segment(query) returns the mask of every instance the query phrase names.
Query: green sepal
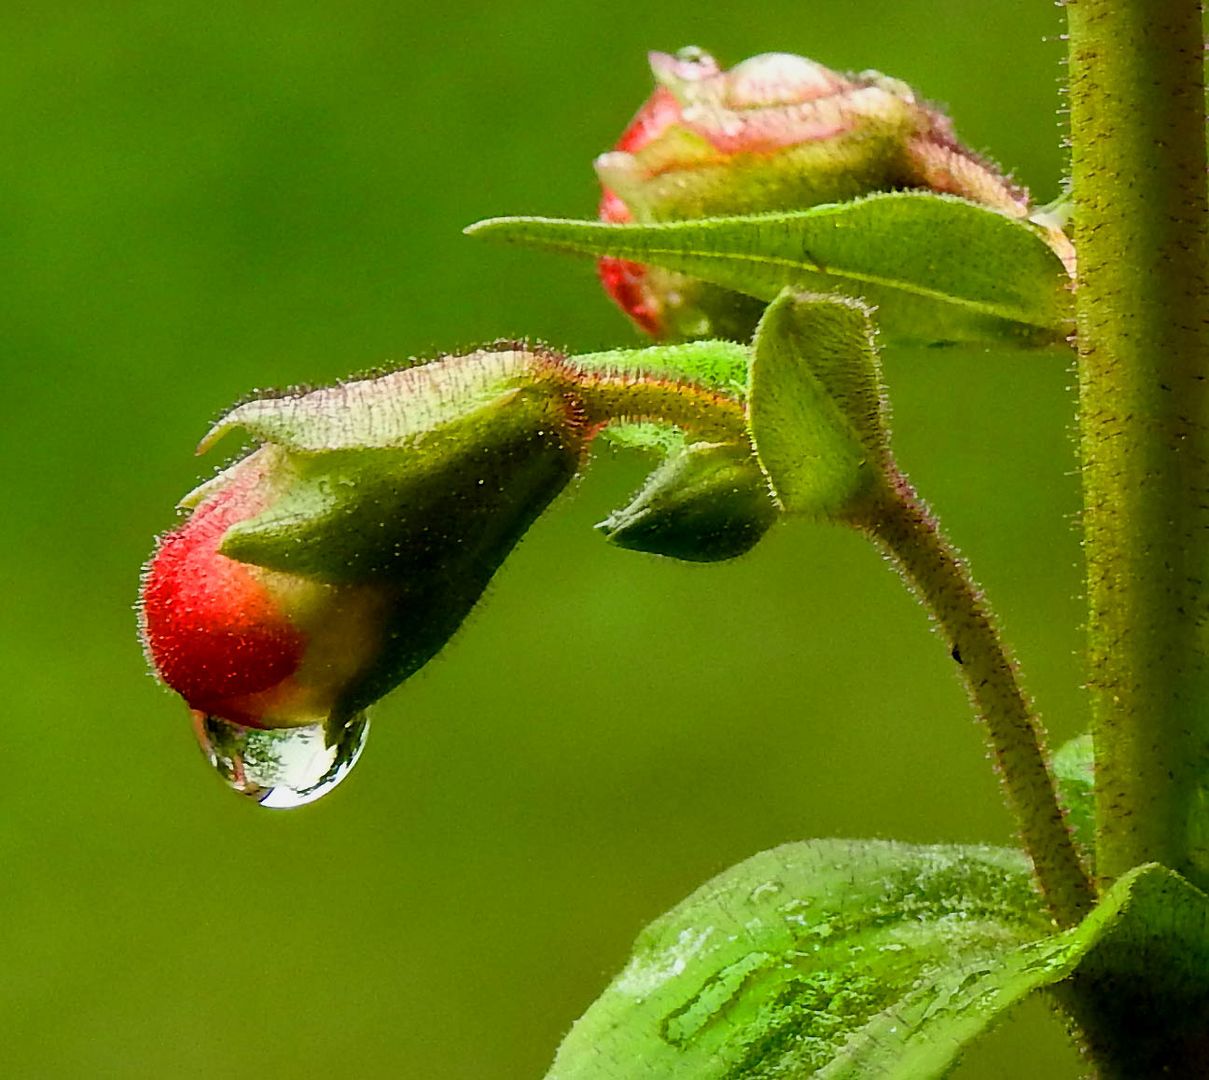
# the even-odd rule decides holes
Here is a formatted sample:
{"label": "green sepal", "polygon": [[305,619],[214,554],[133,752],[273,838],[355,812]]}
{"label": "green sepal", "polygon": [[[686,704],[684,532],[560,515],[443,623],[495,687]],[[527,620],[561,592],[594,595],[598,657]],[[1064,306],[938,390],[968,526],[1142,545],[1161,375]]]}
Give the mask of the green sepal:
{"label": "green sepal", "polygon": [[[605,153],[594,164],[602,185],[616,194],[639,221],[676,221],[738,212],[753,213],[836,202],[909,184],[912,170],[906,159],[907,146],[921,123],[908,89],[898,93],[878,94],[873,108],[861,108],[855,99],[838,103],[836,131],[826,137],[804,137],[775,151],[721,154],[708,139],[680,125],[671,125],[653,141],[634,151]],[[727,105],[715,100],[704,104],[704,111],[721,122],[742,120],[742,111],[723,113]]]}
{"label": "green sepal", "polygon": [[596,256],[611,256],[659,266],[769,301],[787,286],[819,292],[838,291],[858,296],[877,307],[879,327],[895,343],[996,343],[1035,348],[1064,341],[1073,329],[1073,304],[1068,273],[1037,226],[957,197],[913,191],[879,194],[798,211],[648,224],[621,224],[528,217],[494,218],[468,227],[467,234]]}
{"label": "green sepal", "polygon": [[[657,1080],[749,1080],[777,1076],[803,1076],[840,1065],[846,1044],[869,1025],[895,1015],[904,1002],[953,972],[985,971],[1017,945],[1044,936],[1051,927],[1030,885],[1027,860],[1015,850],[948,846],[925,847],[874,841],[818,840],[786,845],[756,856],[720,874],[646,929],[637,940],[630,962],[572,1029],[560,1048],[547,1080],[628,1080],[635,1075]],[[833,1075],[927,1077],[927,1071],[845,1072],[840,1068]]]}
{"label": "green sepal", "polygon": [[382,645],[373,665],[350,688],[344,704],[350,712],[367,707],[431,660],[457,631],[485,591],[493,575],[540,514],[576,474],[579,450],[562,442],[554,430],[513,429],[509,437],[496,424],[486,445],[471,428],[425,441],[419,453],[408,449],[370,449],[301,454],[271,448],[288,457],[278,500],[264,513],[228,528],[219,550],[230,558],[330,584],[379,588],[388,602]]}
{"label": "green sepal", "polygon": [[[259,511],[229,526],[218,549],[226,557],[327,585],[350,586],[377,591],[385,614],[375,661],[349,687],[342,705],[348,712],[364,708],[422,666],[444,646],[480,598],[492,576],[537,517],[574,477],[584,454],[585,435],[577,404],[565,397],[559,358],[517,351],[456,356],[374,379],[242,405],[217,425],[216,434],[240,425],[266,442],[251,455],[257,459]],[[207,484],[205,493],[221,497],[222,488],[250,459]]]}
{"label": "green sepal", "polygon": [[779,505],[790,512],[825,518],[839,518],[862,497],[888,455],[879,363],[868,309],[857,299],[796,293],[787,289],[767,310],[756,332],[748,398],[752,441]]}
{"label": "green sepal", "polygon": [[254,438],[300,452],[377,449],[412,447],[426,435],[466,421],[477,413],[493,416],[516,395],[535,394],[549,398],[549,389],[540,385],[541,372],[562,361],[552,355],[521,349],[487,349],[397,370],[377,377],[346,382],[313,391],[251,400],[223,415],[198,446],[198,453],[208,450],[227,432],[240,427]]}
{"label": "green sepal", "polygon": [[[597,526],[610,542],[625,548],[692,561],[716,561],[734,557],[752,548],[778,516],[764,476],[749,444],[700,442],[689,445],[684,432],[673,426],[649,422],[619,422],[608,426],[604,436],[616,445],[658,453],[664,459],[629,505],[613,513]],[[746,396],[751,356],[750,347],[722,339],[634,349],[620,349],[569,357],[567,364],[583,371],[599,373],[636,373],[657,378],[689,381],[707,389],[742,401]]]}
{"label": "green sepal", "polygon": [[690,561],[707,562],[729,559],[749,551],[779,517],[764,475],[749,446],[719,443],[695,443],[673,453],[655,470],[629,505],[611,514],[597,527],[611,543],[624,548]]}
{"label": "green sepal", "polygon": [[220,548],[224,556],[330,583],[407,582],[427,574],[453,579],[462,568],[489,566],[492,573],[524,531],[575,474],[580,458],[580,444],[567,441],[546,399],[520,392],[496,409],[482,410],[433,432],[409,447],[334,450],[316,453],[287,452],[278,496],[267,510],[228,529]]}

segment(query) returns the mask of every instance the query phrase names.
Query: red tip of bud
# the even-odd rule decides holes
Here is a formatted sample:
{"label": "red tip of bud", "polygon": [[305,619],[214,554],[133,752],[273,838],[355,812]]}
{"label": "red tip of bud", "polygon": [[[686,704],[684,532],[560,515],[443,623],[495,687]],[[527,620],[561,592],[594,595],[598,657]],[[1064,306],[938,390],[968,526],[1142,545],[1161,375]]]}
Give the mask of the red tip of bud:
{"label": "red tip of bud", "polygon": [[617,142],[614,149],[632,153],[638,151],[656,139],[670,127],[682,119],[681,106],[668,87],[659,86],[636,114]]}
{"label": "red tip of bud", "polygon": [[300,665],[306,645],[303,635],[286,619],[254,568],[221,555],[217,550],[228,527],[258,511],[257,498],[248,498],[259,478],[259,470],[245,469],[195,510],[184,525],[162,537],[146,569],[142,597],[142,633],[147,653],[159,677],[197,711],[254,726],[257,718],[240,710],[240,700],[269,689],[291,676]]}

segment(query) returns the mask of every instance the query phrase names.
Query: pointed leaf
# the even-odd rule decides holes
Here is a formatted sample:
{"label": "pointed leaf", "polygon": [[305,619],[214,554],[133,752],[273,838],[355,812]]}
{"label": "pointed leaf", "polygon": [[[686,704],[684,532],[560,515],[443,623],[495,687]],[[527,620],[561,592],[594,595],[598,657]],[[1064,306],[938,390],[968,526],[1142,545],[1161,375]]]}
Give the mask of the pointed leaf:
{"label": "pointed leaf", "polygon": [[761,464],[770,479],[775,496],[786,511],[827,517],[838,516],[864,490],[887,453],[882,418],[880,369],[868,311],[860,301],[837,296],[799,295],[787,290],[768,309],[757,331],[750,377],[749,406],[751,435]]}
{"label": "pointed leaf", "polygon": [[573,1028],[560,1049],[548,1080],[630,1080],[634,1077],[705,1080],[807,1075],[837,1060],[848,1040],[866,1025],[895,1009],[914,984],[930,985],[945,971],[985,968],[1018,944],[1044,935],[1050,926],[1029,884],[1028,864],[1019,852],[992,848],[922,847],[872,841],[818,840],[787,845],[758,855],[716,877],[642,933],[627,967]]}
{"label": "pointed leaf", "polygon": [[490,219],[467,228],[469,234],[596,256],[606,255],[657,265],[769,301],[788,285],[820,292],[843,291],[877,306],[879,325],[888,338],[904,343],[991,342],[1036,346],[1062,341],[1072,330],[1072,301],[1065,267],[1035,226],[974,203],[928,192],[895,192],[793,212],[636,225],[525,217]]}
{"label": "pointed leaf", "polygon": [[1117,882],[1083,924],[1055,935],[1030,890],[1024,856],[1004,849],[912,846],[827,840],[789,845],[763,853],[723,873],[651,925],[639,938],[630,963],[575,1025],[560,1049],[547,1080],[679,1080],[746,1080],[813,1075],[830,1080],[925,1080],[947,1074],[967,1046],[1030,993],[1074,979],[1114,1027],[1131,1028],[1134,1012],[1163,1018],[1162,1031],[1197,1046],[1209,1012],[1209,898],[1170,870],[1154,864],[1137,868]]}

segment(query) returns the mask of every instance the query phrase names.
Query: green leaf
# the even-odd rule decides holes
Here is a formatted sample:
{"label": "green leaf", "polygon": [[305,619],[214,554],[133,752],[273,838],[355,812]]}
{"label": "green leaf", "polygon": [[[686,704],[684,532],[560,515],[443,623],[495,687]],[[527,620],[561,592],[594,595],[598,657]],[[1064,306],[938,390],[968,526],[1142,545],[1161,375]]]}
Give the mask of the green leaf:
{"label": "green leaf", "polygon": [[1157,1075],[1167,1060],[1195,1060],[1209,1016],[1209,898],[1174,872],[1154,864],[1137,868],[1118,881],[1080,926],[1055,935],[1031,889],[1024,855],[1003,849],[911,846],[888,843],[827,840],[787,845],[754,857],[712,880],[642,933],[628,965],[577,1023],[562,1044],[547,1080],[760,1080],[811,1075],[830,1080],[925,1080],[947,1074],[967,1046],[1030,993],[1053,987],[1102,1044],[1120,1035],[1114,1050],[1138,1067],[1118,1075]]}
{"label": "green leaf", "polygon": [[787,285],[818,292],[843,291],[877,306],[879,327],[893,341],[918,343],[989,342],[1036,346],[1063,341],[1073,328],[1069,278],[1060,260],[1034,226],[965,200],[926,192],[895,192],[793,212],[636,225],[528,217],[496,218],[468,227],[467,234],[597,256],[608,255],[654,264],[770,301]]}
{"label": "green leaf", "polygon": [[[873,841],[820,840],[786,845],[758,855],[716,877],[641,934],[629,964],[565,1038],[548,1080],[631,1080],[638,1077],[700,1080],[804,1076],[840,1059],[847,1041],[880,1018],[892,1016],[914,985],[930,986],[948,972],[986,969],[1015,946],[1045,934],[1050,926],[1030,885],[1028,865],[1022,854],[1008,849],[915,846]],[[928,1073],[901,1073],[917,1080]]]}
{"label": "green leaf", "polygon": [[863,492],[888,453],[882,419],[880,368],[868,311],[860,301],[837,296],[797,295],[787,289],[767,310],[756,333],[749,391],[750,430],[760,463],[770,479],[774,494],[785,511],[828,517],[839,516]]}
{"label": "green leaf", "polygon": [[1062,802],[1067,812],[1067,822],[1086,856],[1093,856],[1095,844],[1094,750],[1091,733],[1087,733],[1067,741],[1054,755],[1051,764]]}
{"label": "green leaf", "polygon": [[1088,1028],[1094,1044],[1113,1046],[1117,1076],[1150,1076],[1169,1071],[1161,1064],[1181,1055],[1186,1043],[1202,1044],[1209,1013],[1209,898],[1174,872],[1154,863],[1136,868],[1115,883],[1092,913],[1077,927],[1022,946],[984,962],[955,968],[904,993],[900,1001],[865,1025],[817,1076],[831,1080],[873,1077],[910,1080],[943,1075],[965,1047],[1001,1015],[1033,991],[1061,985],[1061,997]]}

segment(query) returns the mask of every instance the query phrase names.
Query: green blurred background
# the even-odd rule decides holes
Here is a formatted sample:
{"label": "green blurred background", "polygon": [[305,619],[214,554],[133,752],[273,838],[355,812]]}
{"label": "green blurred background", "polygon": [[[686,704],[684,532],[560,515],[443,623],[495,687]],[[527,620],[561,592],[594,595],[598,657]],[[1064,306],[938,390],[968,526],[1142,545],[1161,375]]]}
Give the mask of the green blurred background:
{"label": "green blurred background", "polygon": [[[182,705],[145,673],[132,610],[140,565],[178,497],[216,466],[191,450],[218,412],[253,388],[329,380],[375,364],[520,334],[583,350],[636,340],[599,292],[590,263],[476,243],[458,235],[463,224],[501,212],[591,215],[597,195],[589,161],[610,144],[649,89],[645,50],[700,43],[728,63],[767,49],[798,51],[841,69],[882,68],[950,107],[966,141],[1003,161],[1045,201],[1056,192],[1063,166],[1057,113],[1061,14],[1048,0],[859,0],[712,5],[618,1],[594,9],[545,0],[512,4],[447,0],[430,8],[366,0],[4,5],[6,55],[0,67],[0,245],[6,494],[0,639],[7,717],[1,738],[9,779],[0,792],[0,1075],[42,1077],[538,1077],[562,1034],[621,964],[638,929],[716,871],[775,843],[817,835],[1008,843],[1012,829],[946,654],[894,576],[858,537],[820,527],[782,526],[748,558],[711,568],[680,565],[610,549],[589,528],[639,484],[645,462],[607,449],[509,560],[480,609],[437,661],[379,707],[367,752],[353,777],[330,799],[294,813],[266,812],[227,793],[200,759]],[[900,457],[990,589],[1057,743],[1083,727],[1069,361],[1064,356],[934,351],[886,355]],[[1079,1067],[1057,1024],[1038,1004],[998,1031],[963,1066],[964,1077],[1073,1077]]]}

